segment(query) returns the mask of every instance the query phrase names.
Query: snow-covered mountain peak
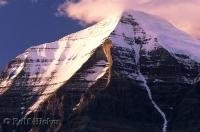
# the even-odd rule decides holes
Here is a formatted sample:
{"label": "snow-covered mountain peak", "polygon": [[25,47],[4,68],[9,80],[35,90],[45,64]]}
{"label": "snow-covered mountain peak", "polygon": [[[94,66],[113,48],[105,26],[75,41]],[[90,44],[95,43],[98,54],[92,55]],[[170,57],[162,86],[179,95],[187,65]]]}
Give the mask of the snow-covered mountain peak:
{"label": "snow-covered mountain peak", "polygon": [[[28,49],[22,54],[18,56],[12,61],[8,65],[4,70],[0,79],[0,95],[4,94],[9,88],[11,86],[15,83],[16,78],[22,74],[24,74],[28,78],[26,81],[25,87],[34,86],[33,92],[42,94],[47,96],[42,96],[30,107],[30,111],[37,109],[39,105],[53,93],[70,79],[83,65],[93,54],[96,49],[103,44],[105,40],[112,32],[116,26],[118,22],[120,17],[118,15],[114,15],[100,22],[95,25],[81,31],[66,36],[57,41],[36,46],[34,46]],[[46,86],[42,91],[41,86]],[[18,83],[14,85],[22,85],[22,83]]]}
{"label": "snow-covered mountain peak", "polygon": [[[102,131],[102,126],[98,129],[98,125],[93,125],[99,122],[109,127],[109,131],[116,131],[120,125],[120,131],[129,131],[130,124],[130,130],[164,132],[173,129],[183,131],[182,126],[188,121],[181,117],[186,117],[195,120],[199,118],[189,116],[195,115],[187,112],[192,111],[196,101],[195,107],[198,106],[198,91],[200,84],[200,42],[175,27],[164,19],[138,11],[129,11],[119,14],[113,15],[90,27],[81,31],[65,36],[57,41],[36,46],[31,47],[11,61],[4,70],[0,77],[0,115],[20,118],[29,117],[46,116],[58,117],[61,121],[56,129],[72,130],[68,126],[76,128],[73,130],[82,131]],[[116,119],[123,119],[124,123],[129,122],[123,127],[121,127],[121,121],[116,123]],[[191,98],[183,100],[187,93],[192,94]],[[191,124],[190,128],[195,128],[195,123],[188,122],[188,124]],[[182,116],[170,116],[181,114],[180,110],[184,110]],[[175,128],[180,121],[180,129]],[[86,123],[85,127],[82,123]],[[16,125],[17,128],[22,128]],[[29,130],[36,130],[34,128]],[[194,99],[196,93],[196,98]]]}
{"label": "snow-covered mountain peak", "polygon": [[144,31],[146,34],[151,36],[152,37],[157,39],[160,45],[171,53],[175,55],[176,54],[185,55],[194,60],[198,62],[200,62],[200,41],[190,36],[186,33],[178,29],[170,23],[164,19],[157,16],[151,15],[143,12],[137,11],[130,11],[130,10],[123,13],[122,17],[132,17],[139,25]]}
{"label": "snow-covered mountain peak", "polygon": [[[118,56],[126,54],[130,52],[129,59],[126,55],[122,63],[138,64],[139,62],[141,49],[149,52],[158,48],[161,47],[165,49],[176,58],[181,58],[177,55],[184,55],[188,57],[182,58],[181,59],[186,62],[191,59],[200,62],[200,44],[198,40],[195,40],[166,21],[158,17],[137,11],[127,11],[121,14],[117,14],[107,18],[96,24],[84,30],[66,36],[57,41],[50,43],[46,43],[38,46],[34,46],[30,48],[10,62],[3,72],[0,81],[0,95],[2,95],[6,92],[13,86],[20,87],[22,86],[28,88],[32,93],[42,95],[26,110],[29,112],[36,110],[40,105],[43,102],[62,86],[68,82],[82,67],[91,57],[99,47],[100,47],[109,39],[112,44],[110,47],[110,43],[103,48],[107,58],[108,58],[108,62],[101,60],[95,64],[95,66],[91,72],[91,74],[84,78],[88,81],[94,82],[105,75],[108,69],[111,73],[112,58],[117,60]],[[139,72],[135,73],[127,72],[122,73],[130,78],[138,78],[138,80],[143,81],[143,79],[139,78]],[[116,56],[111,56],[110,49],[112,47],[120,51]],[[105,64],[105,68],[101,66]]]}

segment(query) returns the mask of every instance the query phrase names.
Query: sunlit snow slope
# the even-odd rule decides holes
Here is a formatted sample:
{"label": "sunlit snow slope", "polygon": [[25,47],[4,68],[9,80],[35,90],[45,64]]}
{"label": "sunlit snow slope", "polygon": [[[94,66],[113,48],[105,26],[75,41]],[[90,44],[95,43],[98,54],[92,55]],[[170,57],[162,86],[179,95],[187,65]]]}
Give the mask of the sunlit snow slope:
{"label": "sunlit snow slope", "polygon": [[[176,84],[180,84],[180,86],[190,85],[190,86],[199,81],[198,70],[199,72],[198,65],[200,62],[200,41],[193,38],[188,35],[161,18],[138,11],[127,11],[121,14],[117,14],[107,18],[100,22],[84,30],[69,35],[55,42],[42,44],[38,46],[34,46],[28,49],[22,54],[13,59],[5,68],[0,77],[0,100],[7,100],[4,102],[13,103],[9,105],[3,103],[0,107],[12,110],[13,105],[15,104],[22,116],[27,115],[38,110],[39,107],[59,89],[70,81],[68,88],[72,88],[72,89],[78,85],[86,91],[96,83],[108,74],[106,85],[103,82],[101,87],[108,87],[113,80],[112,75],[113,74],[118,77],[131,79],[131,82],[138,82],[138,84],[142,83],[141,87],[145,89],[149,100],[156,111],[162,118],[162,128],[163,132],[167,132],[168,122],[168,116],[165,112],[167,108],[160,105],[166,101],[155,99],[153,93],[156,93],[157,84],[162,85],[170,85],[170,87]],[[84,102],[83,99],[75,106],[73,106],[73,110],[79,109]],[[10,96],[14,96],[21,96],[21,100],[10,100]],[[168,107],[173,108],[173,102]],[[19,105],[13,101],[20,101]],[[178,68],[179,68],[186,73],[182,73]],[[84,82],[84,87],[82,87],[82,82]],[[103,51],[99,50],[103,47]],[[30,94],[30,98],[26,96]],[[88,65],[84,67],[85,63]]]}
{"label": "sunlit snow slope", "polygon": [[[93,26],[81,31],[67,36],[55,42],[43,44],[41,45],[32,47],[28,49],[22,54],[18,56],[12,61],[9,64],[3,73],[0,82],[0,93],[1,95],[8,90],[11,85],[13,85],[13,82],[22,71],[28,76],[24,85],[28,86],[35,86],[31,90],[36,93],[40,92],[43,96],[40,97],[30,109],[31,110],[37,109],[41,102],[42,102],[46,99],[59,88],[71,78],[91,56],[95,50],[95,49],[99,47],[112,32],[116,26],[120,18],[119,15],[114,15]],[[19,86],[23,85],[21,81],[15,85]],[[45,86],[44,90],[39,86]]]}

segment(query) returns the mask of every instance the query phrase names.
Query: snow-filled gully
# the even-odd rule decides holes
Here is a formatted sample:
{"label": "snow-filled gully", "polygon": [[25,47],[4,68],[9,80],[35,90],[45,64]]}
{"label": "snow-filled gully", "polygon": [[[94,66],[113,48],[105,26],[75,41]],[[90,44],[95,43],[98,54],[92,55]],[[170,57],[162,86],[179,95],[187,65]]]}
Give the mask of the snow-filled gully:
{"label": "snow-filled gully", "polygon": [[162,127],[163,132],[167,132],[167,127],[168,121],[167,121],[165,113],[161,110],[161,108],[157,105],[155,101],[153,100],[151,91],[147,84],[147,83],[143,75],[140,73],[140,78],[144,83],[144,85],[147,91],[149,99],[150,99],[155,109],[160,113],[163,118],[163,122],[164,120],[163,125],[163,129]]}

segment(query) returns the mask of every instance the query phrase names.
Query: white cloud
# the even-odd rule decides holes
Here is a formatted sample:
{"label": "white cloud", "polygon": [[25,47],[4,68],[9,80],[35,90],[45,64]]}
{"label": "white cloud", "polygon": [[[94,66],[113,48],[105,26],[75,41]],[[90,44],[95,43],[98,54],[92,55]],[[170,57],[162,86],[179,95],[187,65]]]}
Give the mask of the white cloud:
{"label": "white cloud", "polygon": [[58,10],[62,15],[66,15],[74,19],[82,21],[87,23],[91,23],[96,22],[116,12],[118,12],[128,8],[139,10],[140,10],[163,17],[171,22],[178,27],[194,36],[200,37],[200,24],[199,26],[200,16],[199,14],[200,10],[200,0],[146,0],[79,0],[79,2],[71,2],[67,1],[58,8]]}
{"label": "white cloud", "polygon": [[6,0],[0,0],[0,6],[3,6],[7,4],[9,2]]}
{"label": "white cloud", "polygon": [[96,22],[108,16],[113,14],[114,13],[121,11],[123,8],[123,2],[120,0],[80,0],[80,2],[76,3],[70,2],[68,1],[66,2],[58,8],[58,11],[63,15],[67,15],[72,18],[75,19],[80,20],[87,23],[91,23]]}

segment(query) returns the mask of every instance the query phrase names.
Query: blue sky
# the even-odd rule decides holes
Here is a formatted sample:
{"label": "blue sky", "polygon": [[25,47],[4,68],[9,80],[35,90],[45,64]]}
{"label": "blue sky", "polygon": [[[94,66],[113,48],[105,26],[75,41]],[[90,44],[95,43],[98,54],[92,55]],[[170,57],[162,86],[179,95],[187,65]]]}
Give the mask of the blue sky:
{"label": "blue sky", "polygon": [[13,0],[4,6],[0,7],[0,70],[12,59],[16,57],[19,54],[23,53],[23,51],[31,46],[53,41],[58,39],[70,33],[78,31],[82,28],[78,22],[66,17],[59,17],[55,15],[57,10],[58,6],[64,2],[64,0],[41,0],[36,3],[29,0]]}

